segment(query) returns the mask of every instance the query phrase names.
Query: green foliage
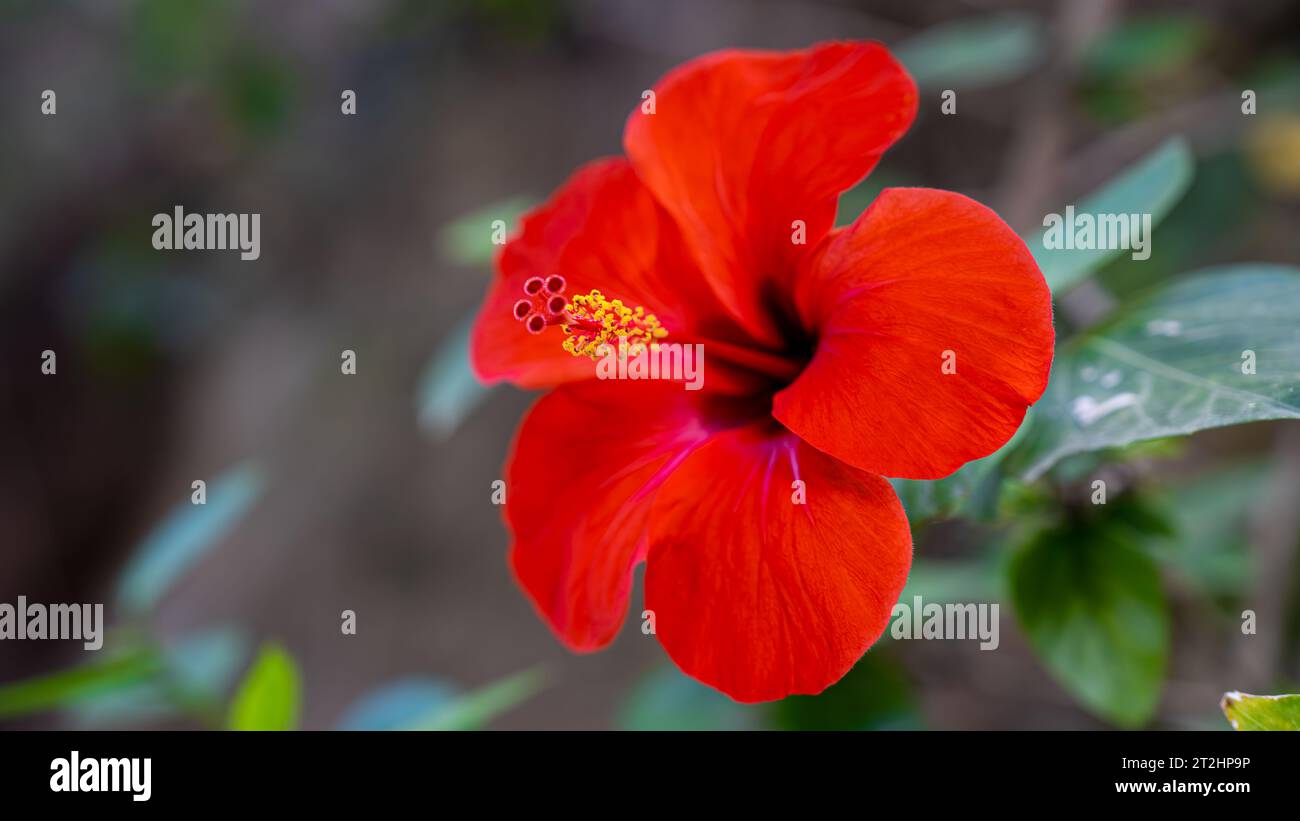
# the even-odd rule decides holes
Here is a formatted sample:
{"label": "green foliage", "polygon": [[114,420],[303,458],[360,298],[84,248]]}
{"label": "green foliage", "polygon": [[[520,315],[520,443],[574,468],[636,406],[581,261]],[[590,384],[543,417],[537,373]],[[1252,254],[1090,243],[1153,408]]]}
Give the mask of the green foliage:
{"label": "green foliage", "polygon": [[793,696],[774,703],[754,705],[739,703],[685,675],[671,665],[662,666],[644,678],[631,692],[621,707],[616,721],[620,729],[658,731],[719,731],[765,729],[819,730],[824,729],[903,729],[920,727],[920,718],[904,672],[883,647],[878,646],[867,653],[843,679],[818,696]]}
{"label": "green foliage", "polygon": [[[1281,265],[1235,265],[1206,271],[1174,283],[1123,309],[1106,325],[1058,348],[1049,387],[1036,407],[1031,431],[1009,460],[1031,480],[1067,455],[1212,428],[1268,419],[1300,418],[1300,333],[1295,320],[1300,314],[1300,270]],[[1255,353],[1256,374],[1243,373],[1243,351]]]}
{"label": "green foliage", "polygon": [[249,135],[259,137],[269,136],[280,128],[289,116],[294,101],[294,79],[289,69],[277,59],[253,53],[239,55],[226,66],[220,79],[222,101],[229,119]]}
{"label": "green foliage", "polygon": [[[1194,161],[1186,143],[1180,136],[1171,139],[1082,200],[1076,207],[1076,213],[1103,214],[1151,214],[1153,227],[1161,221],[1188,189],[1194,173]],[[1070,250],[1045,248],[1045,229],[1028,243],[1052,292],[1058,294],[1068,289],[1127,251],[1122,249]]]}
{"label": "green foliage", "polygon": [[299,721],[302,685],[298,666],[292,657],[279,645],[270,643],[263,646],[257,658],[243,680],[230,706],[226,728],[233,730],[275,731],[296,729]]}
{"label": "green foliage", "polygon": [[160,660],[152,653],[144,649],[115,654],[105,660],[83,665],[22,681],[0,686],[0,718],[9,718],[72,706],[105,694],[131,687],[147,680],[156,674]]}
{"label": "green foliage", "polygon": [[1080,94],[1083,108],[1104,124],[1126,122],[1163,108],[1172,96],[1170,89],[1184,89],[1188,84],[1188,74],[1195,78],[1197,71],[1196,63],[1211,43],[1213,28],[1203,20],[1191,14],[1164,14],[1135,17],[1124,21],[1092,42],[1082,57]]}
{"label": "green foliage", "polygon": [[914,525],[929,519],[962,515],[977,519],[990,519],[996,514],[1004,479],[1003,462],[1030,428],[1029,417],[1034,412],[1031,408],[1025,422],[1002,448],[986,457],[967,463],[948,477],[936,480],[890,479],[891,483],[901,499],[909,519]]}
{"label": "green foliage", "polygon": [[540,670],[527,670],[488,685],[445,704],[434,705],[431,709],[415,717],[399,729],[412,730],[469,730],[483,727],[496,717],[523,702],[537,692],[544,682],[544,677]]}
{"label": "green foliage", "polygon": [[71,705],[70,718],[76,724],[88,727],[121,726],[190,715],[208,726],[219,726],[221,708],[228,688],[249,655],[249,642],[241,631],[227,626],[201,629],[156,648],[159,662],[152,675],[141,681],[128,682],[125,686],[108,690]]}
{"label": "green foliage", "polygon": [[1235,731],[1300,731],[1300,695],[1254,695],[1237,692],[1229,692],[1224,695],[1221,701],[1223,713]]}
{"label": "green foliage", "polygon": [[466,319],[454,328],[427,365],[421,378],[417,396],[417,412],[421,427],[438,439],[447,439],[460,425],[482,402],[491,390],[476,378],[469,363],[470,336],[473,325],[473,319]]}
{"label": "green foliage", "polygon": [[361,697],[344,714],[337,723],[337,728],[343,730],[394,730],[401,729],[422,717],[443,709],[457,698],[457,689],[444,681],[419,678],[413,678],[388,683]]}
{"label": "green foliage", "polygon": [[[986,557],[974,560],[938,560],[914,559],[905,588],[899,598],[899,602],[910,603],[919,595],[926,603],[989,602],[1002,598],[1001,566]],[[886,631],[881,641],[887,640],[891,635]]]}
{"label": "green foliage", "polygon": [[1128,20],[1094,43],[1084,55],[1083,67],[1092,77],[1129,78],[1180,69],[1190,63],[1207,44],[1211,33],[1211,27],[1199,17],[1188,14],[1151,16]]}
{"label": "green foliage", "polygon": [[792,696],[771,705],[770,724],[777,729],[810,730],[854,729],[858,730],[919,729],[921,723],[906,675],[881,647],[877,647],[866,654],[844,678],[817,696]]}
{"label": "green foliage", "polygon": [[1197,157],[1194,178],[1186,192],[1160,221],[1149,259],[1133,260],[1131,254],[1121,253],[1096,272],[1096,278],[1105,290],[1122,302],[1146,293],[1166,280],[1203,265],[1203,261],[1229,244],[1257,218],[1260,207],[1260,194],[1251,179],[1250,170],[1241,152],[1229,152],[1215,155]]}
{"label": "green foliage", "polygon": [[151,609],[175,580],[197,562],[237,524],[263,493],[264,478],[259,468],[249,463],[233,469],[209,484],[206,494],[206,504],[196,505],[187,500],[175,509],[141,544],[119,578],[117,600],[123,608],[134,613],[142,613]]}
{"label": "green foliage", "polygon": [[922,89],[966,89],[995,85],[1021,76],[1039,64],[1044,54],[1047,40],[1041,24],[1031,15],[1007,14],[938,25],[897,45],[893,51]]}
{"label": "green foliage", "polygon": [[130,51],[139,81],[149,85],[169,85],[182,79],[201,76],[212,70],[220,60],[223,52],[229,45],[234,24],[231,6],[219,0],[139,0],[135,4],[128,29]]}
{"label": "green foliage", "polygon": [[1246,545],[1247,519],[1251,507],[1264,496],[1271,473],[1260,463],[1248,463],[1210,472],[1193,480],[1174,485],[1171,489],[1167,510],[1178,536],[1176,540],[1158,542],[1151,546],[1151,551],[1158,560],[1167,565],[1195,589],[1213,597],[1230,597],[1245,591],[1252,569],[1251,557]]}
{"label": "green foliage", "polygon": [[1127,496],[1073,515],[1068,520],[1034,534],[1013,556],[1009,567],[1010,596],[1018,619],[1036,653],[1064,687],[1090,709],[1122,727],[1137,727],[1149,720],[1157,705],[1167,661],[1169,638],[1167,607],[1157,566],[1141,545],[1152,537],[1167,537],[1172,532],[1159,513],[1137,496]]}
{"label": "green foliage", "polygon": [[488,267],[501,247],[492,243],[493,223],[499,219],[505,223],[508,233],[517,230],[522,216],[538,204],[532,197],[517,195],[488,205],[463,215],[446,224],[439,232],[437,244],[442,257],[452,263],[469,267]]}
{"label": "green foliage", "polygon": [[761,708],[737,703],[726,696],[686,676],[670,665],[659,668],[642,680],[631,692],[621,707],[617,719],[620,728],[628,730],[741,730],[758,728],[762,719]]}

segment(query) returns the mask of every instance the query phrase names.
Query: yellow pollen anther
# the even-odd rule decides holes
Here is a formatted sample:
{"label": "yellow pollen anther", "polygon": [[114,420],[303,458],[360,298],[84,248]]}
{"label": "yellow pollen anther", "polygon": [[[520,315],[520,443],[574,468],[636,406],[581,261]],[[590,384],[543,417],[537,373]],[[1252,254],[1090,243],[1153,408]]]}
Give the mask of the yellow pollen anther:
{"label": "yellow pollen anther", "polygon": [[596,289],[587,294],[574,296],[569,302],[561,325],[567,336],[562,347],[575,357],[585,356],[594,360],[600,357],[599,350],[603,344],[617,348],[620,338],[626,339],[629,354],[635,355],[646,346],[666,337],[668,333],[654,314],[647,314],[641,305],[630,309],[620,299],[609,300]]}

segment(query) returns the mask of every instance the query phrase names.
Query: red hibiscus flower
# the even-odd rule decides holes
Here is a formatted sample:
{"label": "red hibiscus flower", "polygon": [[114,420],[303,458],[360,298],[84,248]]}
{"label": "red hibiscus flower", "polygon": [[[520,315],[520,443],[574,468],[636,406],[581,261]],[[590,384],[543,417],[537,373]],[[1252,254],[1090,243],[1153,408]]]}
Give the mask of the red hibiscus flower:
{"label": "red hibiscus flower", "polygon": [[[513,536],[511,563],[517,579],[561,641],[576,652],[596,650],[611,642],[625,619],[635,566],[645,561],[645,607],[668,654],[685,673],[744,702],[820,692],[843,676],[883,631],[908,575],[912,550],[908,521],[885,476],[935,480],[1005,444],[1046,386],[1054,341],[1048,288],[1024,243],[989,209],[955,192],[887,188],[850,227],[833,229],[838,196],[862,178],[915,118],[916,85],[883,46],[873,43],[829,43],[798,52],[723,51],[672,70],[655,89],[654,106],[637,107],[625,125],[625,157],[600,160],[578,170],[504,248],[472,336],[472,362],[482,379],[550,390],[523,420],[508,461],[505,520]],[[594,351],[617,338],[703,345],[706,367],[702,391],[684,390],[682,382],[598,379]]]}

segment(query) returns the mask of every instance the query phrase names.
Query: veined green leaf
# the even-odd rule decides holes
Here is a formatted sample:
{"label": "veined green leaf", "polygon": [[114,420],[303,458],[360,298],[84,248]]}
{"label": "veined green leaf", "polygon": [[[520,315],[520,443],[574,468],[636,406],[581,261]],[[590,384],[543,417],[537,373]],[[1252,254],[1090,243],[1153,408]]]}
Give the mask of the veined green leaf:
{"label": "veined green leaf", "polygon": [[[1175,136],[1077,204],[1075,214],[1150,214],[1152,227],[1156,226],[1187,191],[1193,177],[1194,160],[1184,138]],[[1027,242],[1052,292],[1056,295],[1074,285],[1122,253],[1131,253],[1123,249],[1048,249],[1044,242],[1047,233],[1045,229]],[[1065,230],[1072,230],[1072,226],[1066,225]]]}
{"label": "veined green leaf", "polygon": [[1235,731],[1300,731],[1300,695],[1252,695],[1234,691],[1225,694],[1221,701],[1221,708]]}
{"label": "veined green leaf", "polygon": [[[1189,434],[1204,429],[1269,419],[1300,418],[1300,269],[1258,263],[1212,269],[1174,283],[1125,310],[1104,327],[1075,339],[1058,352],[1048,390],[1035,408],[1033,428],[1008,461],[1028,479],[1036,478],[1064,456],[1160,437]],[[1252,359],[1255,373],[1244,373]]]}

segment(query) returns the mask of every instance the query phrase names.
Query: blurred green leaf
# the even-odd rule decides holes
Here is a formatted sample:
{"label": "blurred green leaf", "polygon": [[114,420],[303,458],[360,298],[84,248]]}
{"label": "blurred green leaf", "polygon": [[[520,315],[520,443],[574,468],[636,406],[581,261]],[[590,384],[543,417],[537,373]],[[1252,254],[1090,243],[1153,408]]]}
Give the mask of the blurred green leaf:
{"label": "blurred green leaf", "polygon": [[1165,672],[1169,642],[1167,607],[1156,564],[1141,548],[1134,533],[1153,529],[1152,514],[1138,503],[1116,500],[1095,510],[1090,518],[1078,518],[1040,532],[1014,554],[1009,565],[1009,591],[1018,619],[1036,653],[1065,688],[1091,710],[1122,727],[1137,727],[1148,721],[1156,708]]}
{"label": "blurred green leaf", "polygon": [[0,719],[68,707],[108,693],[125,690],[150,679],[159,670],[159,659],[147,649],[133,649],[99,661],[17,682],[0,685]]}
{"label": "blurred green leaf", "polygon": [[421,427],[439,439],[445,439],[454,433],[464,419],[481,404],[491,391],[491,387],[482,384],[474,374],[470,362],[470,340],[473,324],[472,318],[464,321],[451,331],[427,366],[421,378],[417,396],[417,412]]}
{"label": "blurred green leaf", "polygon": [[158,668],[154,676],[127,688],[110,690],[79,702],[72,708],[72,719],[80,725],[88,727],[115,726],[161,720],[183,713],[209,713],[223,702],[225,692],[248,655],[249,645],[246,636],[237,629],[228,626],[202,629],[165,645],[161,650]]}
{"label": "blurred green leaf", "polygon": [[617,719],[618,727],[628,730],[742,730],[759,728],[762,720],[761,708],[741,704],[683,674],[670,664],[657,669],[639,682],[630,693],[620,708]]}
{"label": "blurred green leaf", "polygon": [[1208,43],[1213,29],[1209,24],[1191,14],[1142,16],[1125,21],[1091,44],[1082,57],[1082,70],[1096,79],[1109,78],[1129,80],[1139,76],[1178,70],[1192,63]]}
{"label": "blurred green leaf", "polygon": [[[1151,214],[1153,229],[1185,193],[1193,178],[1194,160],[1184,139],[1174,137],[1081,201],[1075,208],[1075,214]],[[1044,242],[1047,233],[1045,228],[1027,242],[1050,288],[1055,295],[1068,289],[1121,254],[1130,252],[1123,249],[1047,249]],[[1072,226],[1066,225],[1065,230],[1072,230]]]}
{"label": "blurred green leaf", "polygon": [[294,79],[290,69],[275,58],[250,53],[240,55],[229,63],[221,78],[221,90],[226,111],[230,119],[250,135],[260,137],[268,136],[279,130],[287,118],[293,103]]}
{"label": "blurred green leaf", "polygon": [[1252,695],[1233,691],[1225,694],[1221,702],[1221,709],[1235,731],[1300,731],[1300,695]]}
{"label": "blurred green leaf", "polygon": [[[1034,479],[1067,455],[1155,438],[1188,434],[1204,429],[1269,419],[1300,418],[1300,270],[1280,265],[1246,264],[1206,270],[1176,282],[1124,309],[1104,327],[1079,337],[1058,350],[1047,392],[1035,408],[1032,428],[1007,461],[1027,479]],[[1243,351],[1255,353],[1257,373],[1242,374]]]}
{"label": "blurred green leaf", "polygon": [[243,680],[230,706],[227,727],[232,730],[259,731],[276,731],[297,729],[299,718],[302,686],[299,670],[293,658],[279,645],[271,643],[262,646],[257,658]]}
{"label": "blurred green leaf", "polygon": [[1015,79],[1038,65],[1044,53],[1046,38],[1042,26],[1031,15],[1008,14],[964,20],[937,25],[897,45],[893,53],[901,61],[918,85],[924,89],[967,89],[993,85]]}
{"label": "blurred green leaf", "polygon": [[505,222],[507,237],[517,230],[521,217],[537,204],[531,197],[520,195],[493,203],[464,215],[446,224],[439,233],[438,243],[442,256],[450,262],[468,267],[488,267],[501,247],[493,243],[493,223],[498,220]]}
{"label": "blurred green leaf", "polygon": [[1270,475],[1264,464],[1256,462],[1215,471],[1171,488],[1168,511],[1178,535],[1177,539],[1152,545],[1156,558],[1172,567],[1196,588],[1211,595],[1226,596],[1242,592],[1249,583],[1251,574],[1251,557],[1247,542],[1248,515],[1252,506],[1263,496]]}
{"label": "blurred green leaf", "polygon": [[856,730],[919,729],[921,724],[909,683],[903,669],[878,647],[868,652],[844,678],[817,696],[792,696],[771,704],[772,721],[777,729],[804,730]]}
{"label": "blurred green leaf", "polygon": [[[926,602],[938,603],[993,602],[1001,598],[1001,567],[994,561],[984,559],[970,560],[941,560],[915,559],[909,574],[907,584],[899,598],[900,602],[910,603],[918,595]],[[888,629],[882,638],[890,636]]]}
{"label": "blurred green leaf", "polygon": [[883,162],[875,168],[868,176],[852,188],[842,193],[838,199],[835,223],[837,227],[851,224],[872,204],[882,190],[891,187],[914,187],[919,185],[918,181],[893,169]]}
{"label": "blurred green leaf", "polygon": [[540,670],[528,670],[495,682],[456,699],[449,704],[436,706],[430,711],[411,721],[399,729],[418,730],[439,730],[443,731],[479,729],[500,715],[515,707],[535,694],[543,684],[544,678]]}
{"label": "blurred green leaf", "polygon": [[121,606],[130,611],[140,613],[151,609],[174,581],[213,547],[235,526],[263,492],[264,479],[257,466],[245,464],[231,470],[208,485],[205,504],[199,505],[187,501],[173,511],[139,546],[123,572],[118,584],[117,597]]}
{"label": "blurred green leaf", "polygon": [[996,516],[1003,475],[1002,463],[1030,429],[1032,408],[1012,438],[998,450],[986,457],[969,462],[947,477],[935,480],[890,479],[891,483],[902,502],[910,522],[914,525],[933,518],[943,518],[960,515],[981,519],[990,519]]}
{"label": "blurred green leaf", "polygon": [[181,80],[201,76],[215,67],[229,46],[234,23],[232,6],[220,0],[136,0],[126,30],[132,60],[135,65],[134,80],[152,86],[169,86]]}
{"label": "blurred green leaf", "polygon": [[337,727],[341,730],[391,730],[400,729],[414,722],[448,708],[458,696],[456,688],[446,682],[430,679],[412,678],[387,684],[365,695],[352,705],[339,720]]}
{"label": "blurred green leaf", "polygon": [[1150,258],[1136,261],[1131,254],[1121,253],[1096,272],[1096,277],[1105,290],[1122,302],[1149,291],[1163,281],[1202,265],[1207,256],[1221,252],[1216,250],[1232,244],[1259,216],[1258,212],[1264,205],[1261,193],[1252,183],[1246,162],[1240,152],[1230,151],[1197,158],[1194,179],[1183,196],[1160,222],[1157,234],[1159,241],[1152,244]]}

